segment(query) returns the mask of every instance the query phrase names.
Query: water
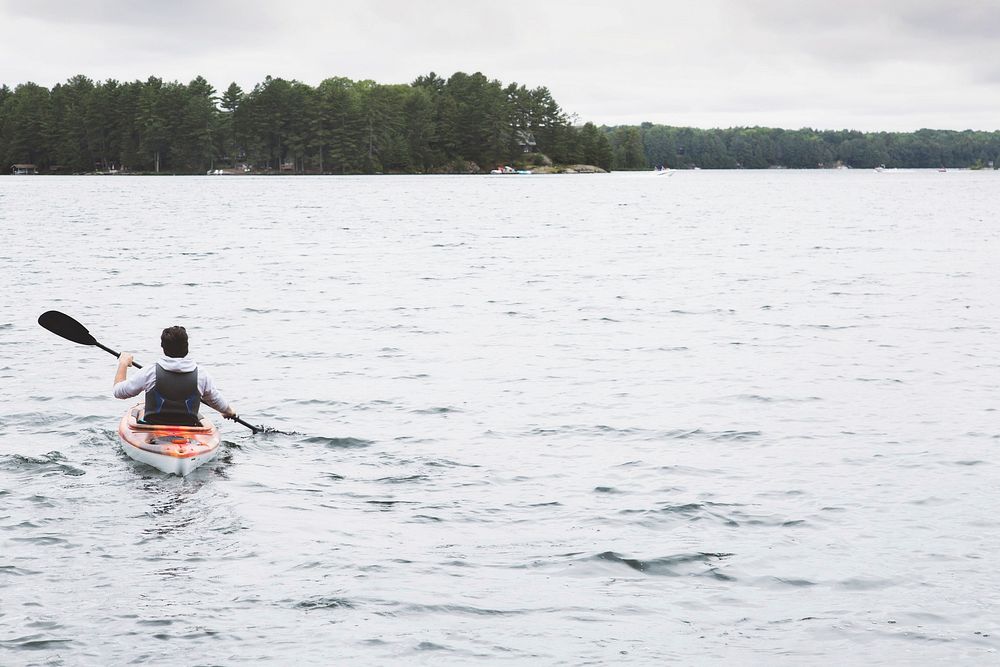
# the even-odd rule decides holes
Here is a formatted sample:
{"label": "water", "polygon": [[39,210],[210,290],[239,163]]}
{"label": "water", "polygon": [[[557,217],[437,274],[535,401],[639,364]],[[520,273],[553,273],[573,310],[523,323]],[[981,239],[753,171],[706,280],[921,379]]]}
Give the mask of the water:
{"label": "water", "polygon": [[[210,664],[465,664],[484,662],[542,665],[702,663],[993,663],[1000,643],[997,504],[998,282],[995,172],[698,172],[572,177],[0,178],[1,271],[0,337],[0,665]],[[227,421],[223,456],[185,479],[165,476],[124,457],[114,428],[127,405],[109,396],[116,362],[109,354],[57,338],[34,323],[43,310],[60,309],[83,322],[100,342],[152,364],[163,326],[186,325],[193,352],[246,420],[296,434],[256,435]]]}

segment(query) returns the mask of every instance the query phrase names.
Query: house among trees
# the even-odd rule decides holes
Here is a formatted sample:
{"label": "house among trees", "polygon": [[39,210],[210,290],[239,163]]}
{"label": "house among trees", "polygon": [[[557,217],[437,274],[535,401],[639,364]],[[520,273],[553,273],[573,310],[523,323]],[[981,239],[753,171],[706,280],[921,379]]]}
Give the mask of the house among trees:
{"label": "house among trees", "polygon": [[36,165],[32,164],[23,163],[12,165],[12,169],[11,173],[14,175],[37,175],[37,170]]}
{"label": "house among trees", "polygon": [[532,132],[525,130],[519,130],[516,131],[516,136],[517,142],[523,153],[533,153],[537,151],[537,145]]}

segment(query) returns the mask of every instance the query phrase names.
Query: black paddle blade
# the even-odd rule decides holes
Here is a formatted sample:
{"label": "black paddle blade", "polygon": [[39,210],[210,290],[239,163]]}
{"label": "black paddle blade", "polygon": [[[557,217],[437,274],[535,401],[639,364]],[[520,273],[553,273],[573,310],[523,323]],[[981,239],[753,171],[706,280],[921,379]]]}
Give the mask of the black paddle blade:
{"label": "black paddle blade", "polygon": [[59,336],[82,345],[97,345],[96,340],[83,325],[71,317],[58,311],[51,310],[44,313],[38,318],[38,322],[42,327]]}

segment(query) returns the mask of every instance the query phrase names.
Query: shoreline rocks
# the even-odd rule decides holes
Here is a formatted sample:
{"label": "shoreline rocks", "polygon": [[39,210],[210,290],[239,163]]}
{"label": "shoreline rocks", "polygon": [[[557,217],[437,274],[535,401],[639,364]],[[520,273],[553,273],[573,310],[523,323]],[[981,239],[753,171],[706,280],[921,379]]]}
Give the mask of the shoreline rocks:
{"label": "shoreline rocks", "polygon": [[531,167],[532,174],[579,174],[608,173],[608,171],[594,165],[578,164],[573,164],[569,165],[560,165]]}

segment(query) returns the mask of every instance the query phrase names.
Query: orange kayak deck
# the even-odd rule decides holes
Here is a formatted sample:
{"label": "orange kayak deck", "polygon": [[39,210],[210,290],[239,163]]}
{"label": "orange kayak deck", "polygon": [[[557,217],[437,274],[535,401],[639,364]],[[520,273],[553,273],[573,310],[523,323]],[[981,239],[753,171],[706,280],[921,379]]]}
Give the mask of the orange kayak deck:
{"label": "orange kayak deck", "polygon": [[208,455],[220,446],[221,439],[218,429],[207,418],[201,417],[201,427],[145,424],[140,422],[145,407],[137,404],[124,415],[119,425],[119,433],[124,443],[135,448],[158,455],[178,458],[190,458]]}

